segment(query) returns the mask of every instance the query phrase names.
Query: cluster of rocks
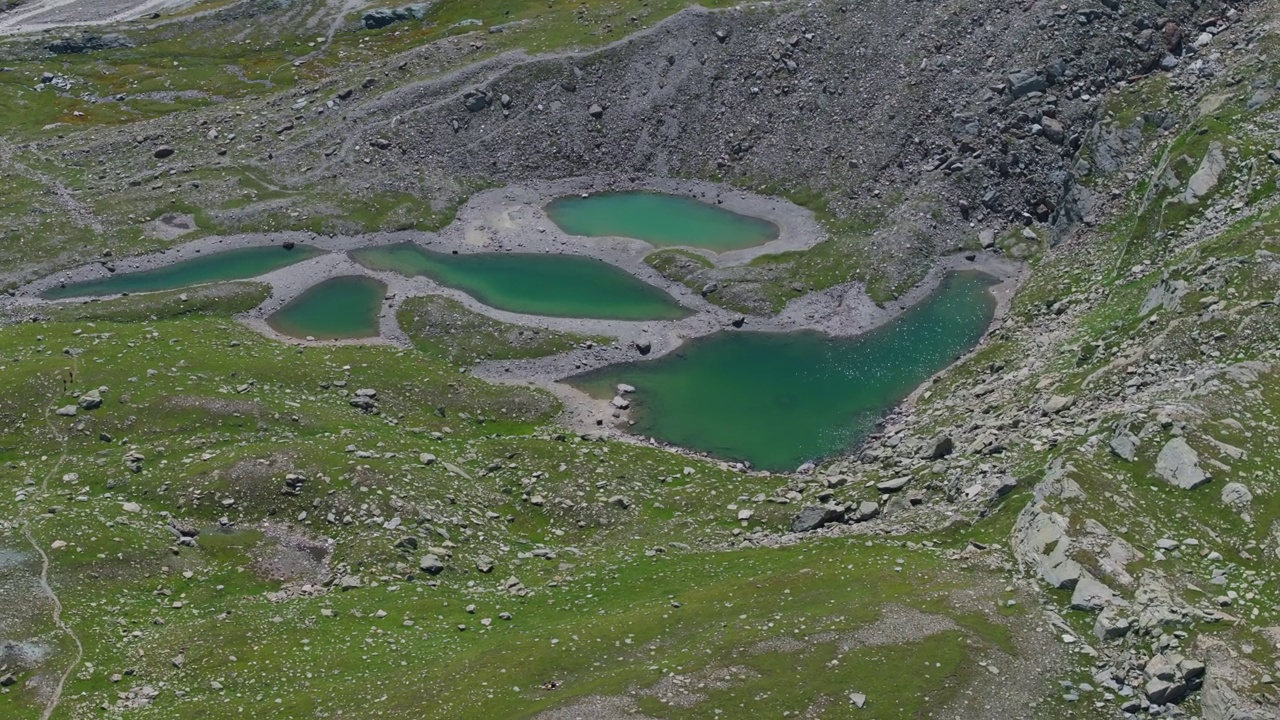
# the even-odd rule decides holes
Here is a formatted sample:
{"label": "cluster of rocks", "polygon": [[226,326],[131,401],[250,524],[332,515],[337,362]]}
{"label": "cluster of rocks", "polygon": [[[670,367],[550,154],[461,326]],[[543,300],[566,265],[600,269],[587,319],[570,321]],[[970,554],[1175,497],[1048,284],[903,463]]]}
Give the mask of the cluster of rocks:
{"label": "cluster of rocks", "polygon": [[45,46],[48,51],[58,55],[67,54],[82,54],[97,51],[112,49],[134,47],[134,43],[123,35],[112,33],[102,35],[90,32],[84,32],[77,35],[60,37]]}
{"label": "cluster of rocks", "polygon": [[349,400],[349,404],[367,414],[378,414],[379,410],[379,406],[377,400],[378,392],[374,389],[367,388],[357,390]]}
{"label": "cluster of rocks", "polygon": [[408,5],[398,8],[385,8],[370,10],[361,15],[361,22],[365,29],[377,29],[401,22],[412,20],[420,20],[425,18],[429,6],[424,3]]}

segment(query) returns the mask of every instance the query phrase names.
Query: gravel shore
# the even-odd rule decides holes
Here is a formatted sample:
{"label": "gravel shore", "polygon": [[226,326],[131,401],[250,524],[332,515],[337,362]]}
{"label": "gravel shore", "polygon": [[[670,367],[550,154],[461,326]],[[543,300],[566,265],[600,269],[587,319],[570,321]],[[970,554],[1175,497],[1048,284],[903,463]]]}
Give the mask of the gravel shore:
{"label": "gravel shore", "polygon": [[[409,348],[411,342],[396,323],[396,311],[405,297],[435,293],[453,298],[471,310],[505,322],[551,330],[617,338],[613,344],[582,347],[551,357],[483,363],[472,368],[475,376],[495,382],[538,386],[556,394],[564,403],[563,423],[576,430],[607,431],[616,420],[612,406],[560,382],[566,377],[621,362],[662,357],[692,339],[735,327],[741,315],[710,303],[683,285],[666,279],[643,261],[655,248],[646,242],[628,238],[595,238],[567,235],[547,217],[543,207],[557,197],[609,191],[648,191],[684,195],[739,213],[769,220],[780,226],[779,238],[759,246],[722,253],[697,251],[721,267],[744,264],[761,255],[807,249],[826,237],[811,212],[788,201],[697,181],[596,176],[524,184],[479,192],[459,210],[457,220],[440,232],[404,231],[351,236],[326,236],[297,232],[205,237],[181,244],[165,252],[116,260],[117,272],[144,271],[225,250],[290,242],[324,249],[327,253],[255,278],[273,288],[270,298],[238,320],[269,337],[296,344],[383,343]],[[434,251],[455,253],[508,252],[578,255],[606,261],[669,293],[694,314],[679,320],[641,322],[527,315],[490,308],[468,295],[425,278],[369,270],[350,259],[349,250],[411,241]],[[993,253],[973,252],[942,257],[922,281],[896,301],[877,306],[857,281],[797,298],[772,318],[747,317],[741,328],[747,331],[780,332],[811,330],[844,337],[856,335],[888,322],[932,293],[948,271],[978,270],[1000,281],[991,289],[998,302],[993,327],[1006,315],[1009,300],[1025,274],[1025,265]],[[380,314],[381,337],[366,340],[308,341],[281,335],[270,328],[265,319],[315,284],[344,275],[368,275],[387,284],[387,296]],[[35,308],[45,303],[38,295],[55,285],[97,279],[109,274],[100,261],[50,276],[18,289],[13,304]],[[636,344],[647,344],[650,350],[642,357]]]}

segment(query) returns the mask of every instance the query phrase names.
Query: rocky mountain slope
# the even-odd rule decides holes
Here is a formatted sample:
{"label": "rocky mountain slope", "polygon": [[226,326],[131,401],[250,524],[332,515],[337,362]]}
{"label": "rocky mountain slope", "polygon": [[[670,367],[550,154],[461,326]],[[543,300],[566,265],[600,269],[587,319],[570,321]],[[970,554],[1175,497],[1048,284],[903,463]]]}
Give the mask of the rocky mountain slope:
{"label": "rocky mountain slope", "polygon": [[[199,717],[201,702],[244,703],[264,714],[426,712],[409,679],[424,671],[441,718],[483,707],[490,717],[747,717],[749,703],[802,717],[1278,717],[1280,512],[1276,414],[1280,409],[1280,70],[1274,2],[953,2],[771,3],[723,9],[625,3],[531,12],[437,4],[371,31],[361,12],[334,16],[328,3],[243,2],[160,24],[111,26],[131,45],[60,57],[29,36],[4,47],[6,88],[37,123],[15,119],[3,148],[7,233],[0,264],[11,284],[102,255],[167,247],[151,223],[165,213],[190,213],[195,235],[294,228],[325,234],[439,225],[476,188],[538,178],[688,176],[786,196],[814,210],[830,237],[812,250],[712,268],[656,255],[653,266],[736,311],[769,316],[803,295],[863,288],[881,302],[905,293],[945,254],[988,247],[1029,264],[1009,314],[975,351],[923,387],[860,448],[795,475],[742,474],[722,465],[555,430],[550,399],[525,389],[496,389],[457,372],[450,359],[381,349],[305,350],[303,360],[229,322],[226,297],[85,309],[2,331],[12,388],[2,449],[14,490],[0,507],[0,591],[14,600],[0,671],[16,712],[90,716],[98,705],[155,717]],[[108,388],[104,413],[73,373]],[[50,622],[44,596],[67,606],[65,627]],[[319,692],[321,671],[351,679],[337,691]],[[181,55],[166,43],[189,36],[199,52]],[[67,422],[41,410],[80,403]],[[150,53],[179,63],[160,72]]]}

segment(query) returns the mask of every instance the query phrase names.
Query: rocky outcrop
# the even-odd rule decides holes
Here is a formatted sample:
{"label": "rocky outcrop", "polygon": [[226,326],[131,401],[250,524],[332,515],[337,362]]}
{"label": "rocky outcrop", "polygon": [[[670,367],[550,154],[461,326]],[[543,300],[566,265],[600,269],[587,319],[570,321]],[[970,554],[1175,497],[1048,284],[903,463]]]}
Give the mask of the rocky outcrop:
{"label": "rocky outcrop", "polygon": [[1212,142],[1206,154],[1197,170],[1188,181],[1182,200],[1188,204],[1194,204],[1207,195],[1216,187],[1221,176],[1227,170],[1227,163],[1221,142]]}
{"label": "rocky outcrop", "polygon": [[1203,687],[1200,697],[1203,720],[1276,720],[1280,715],[1274,706],[1263,706],[1254,699],[1256,695],[1248,691],[1265,672],[1243,657],[1222,640],[1212,635],[1198,635],[1192,649],[1205,659],[1203,674]]}
{"label": "rocky outcrop", "polygon": [[134,47],[133,42],[123,35],[114,34],[99,35],[94,33],[86,32],[76,36],[67,36],[59,38],[47,45],[46,49],[55,54],[82,54],[96,51],[119,48]]}
{"label": "rocky outcrop", "polygon": [[1034,573],[1050,586],[1059,589],[1074,589],[1080,580],[1083,570],[1077,561],[1071,558],[1069,554],[1073,547],[1072,538],[1067,534],[1068,523],[1066,517],[1051,510],[1045,502],[1052,498],[1061,498],[1080,494],[1079,488],[1067,476],[1067,468],[1057,459],[1034,490],[1035,496],[1020,513],[1011,536],[1012,548],[1015,556],[1022,566]]}
{"label": "rocky outcrop", "polygon": [[1192,490],[1210,481],[1211,476],[1199,467],[1199,455],[1183,438],[1178,437],[1169,441],[1159,453],[1155,469],[1157,475],[1173,486],[1186,490]]}
{"label": "rocky outcrop", "polygon": [[1139,313],[1140,317],[1146,316],[1155,309],[1162,308],[1177,311],[1179,302],[1189,291],[1187,282],[1183,280],[1172,280],[1166,275],[1148,292],[1141,306]]}
{"label": "rocky outcrop", "polygon": [[420,20],[424,18],[429,6],[425,4],[415,4],[398,8],[386,8],[367,11],[361,18],[361,22],[366,29],[376,29],[384,27],[400,22],[411,20]]}

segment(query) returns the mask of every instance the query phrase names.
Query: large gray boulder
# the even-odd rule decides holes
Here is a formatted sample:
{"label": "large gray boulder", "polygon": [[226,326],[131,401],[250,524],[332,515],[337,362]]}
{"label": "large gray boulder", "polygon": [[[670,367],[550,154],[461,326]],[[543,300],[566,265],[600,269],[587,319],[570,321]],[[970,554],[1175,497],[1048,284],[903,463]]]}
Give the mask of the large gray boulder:
{"label": "large gray boulder", "polygon": [[1116,602],[1117,598],[1111,589],[1088,572],[1081,570],[1071,598],[1071,607],[1078,610],[1089,611],[1098,611]]}
{"label": "large gray boulder", "polygon": [[813,505],[804,507],[793,519],[791,527],[792,532],[807,532],[818,529],[826,525],[843,520],[845,513],[845,508],[833,505],[825,504],[823,505]]}
{"label": "large gray boulder", "polygon": [[81,409],[92,410],[101,407],[103,401],[100,392],[96,389],[87,392],[80,396],[78,403]]}
{"label": "large gray boulder", "polygon": [[1109,449],[1115,456],[1127,462],[1133,462],[1136,458],[1137,449],[1140,444],[1138,437],[1126,429],[1117,432],[1109,442]]}
{"label": "large gray boulder", "polygon": [[1171,280],[1163,277],[1147,294],[1139,312],[1140,317],[1144,316],[1156,309],[1161,308],[1172,310],[1178,310],[1180,300],[1190,291],[1185,280]]}
{"label": "large gray boulder", "polygon": [[930,442],[924,445],[920,456],[924,459],[929,460],[937,460],[945,458],[953,452],[954,448],[954,440],[949,436],[944,435],[936,438]]}
{"label": "large gray boulder", "polygon": [[1198,169],[1188,181],[1183,200],[1188,204],[1195,204],[1203,197],[1210,193],[1218,183],[1220,177],[1228,168],[1222,143],[1212,141]]}
{"label": "large gray boulder", "polygon": [[1221,496],[1223,503],[1234,508],[1243,508],[1249,506],[1252,500],[1252,494],[1248,487],[1241,483],[1237,482],[1232,482],[1224,485],[1222,489]]}
{"label": "large gray boulder", "polygon": [[1075,402],[1075,396],[1068,396],[1054,395],[1045,403],[1044,408],[1045,413],[1050,414],[1057,414],[1071,408]]}
{"label": "large gray boulder", "polygon": [[1158,456],[1155,471],[1164,480],[1177,487],[1187,490],[1192,490],[1211,481],[1211,476],[1198,466],[1199,458],[1198,454],[1183,438],[1179,437],[1171,440],[1165,445]]}
{"label": "large gray boulder", "polygon": [[1044,92],[1047,88],[1047,81],[1042,77],[1031,70],[1020,70],[1011,74],[1008,78],[1008,82],[1011,95],[1015,98],[1019,98],[1034,92]]}

